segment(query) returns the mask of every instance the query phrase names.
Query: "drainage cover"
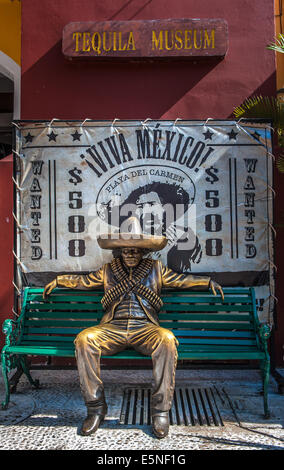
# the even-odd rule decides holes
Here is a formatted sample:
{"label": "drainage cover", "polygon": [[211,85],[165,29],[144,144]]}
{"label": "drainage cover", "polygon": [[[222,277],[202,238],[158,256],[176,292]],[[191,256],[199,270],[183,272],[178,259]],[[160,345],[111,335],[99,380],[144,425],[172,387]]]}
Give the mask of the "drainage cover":
{"label": "drainage cover", "polygon": [[[173,404],[169,413],[170,425],[200,426],[224,426],[222,419],[215,397],[215,391],[212,387],[200,388],[188,388],[176,388],[174,394]],[[151,388],[136,388],[132,387],[124,390],[123,400],[120,417],[120,424],[137,425],[151,424]]]}

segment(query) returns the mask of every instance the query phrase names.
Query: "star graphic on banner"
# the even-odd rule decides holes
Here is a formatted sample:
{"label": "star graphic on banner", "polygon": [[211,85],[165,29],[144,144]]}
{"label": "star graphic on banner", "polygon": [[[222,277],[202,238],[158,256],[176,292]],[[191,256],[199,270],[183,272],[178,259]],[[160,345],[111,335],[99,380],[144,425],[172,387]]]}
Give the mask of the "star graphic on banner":
{"label": "star graphic on banner", "polygon": [[77,141],[76,140],[80,141],[80,139],[82,135],[83,134],[78,133],[77,129],[75,132],[76,133],[71,134],[72,138],[73,136],[73,141]]}
{"label": "star graphic on banner", "polygon": [[49,141],[55,141],[56,143],[56,138],[58,135],[59,134],[55,134],[53,131],[49,134],[46,135],[49,137]]}
{"label": "star graphic on banner", "polygon": [[25,136],[24,137],[26,141],[25,143],[32,142],[32,141],[34,137],[34,136],[31,135],[30,132]]}
{"label": "star graphic on banner", "polygon": [[205,138],[205,140],[209,139],[212,140],[212,136],[215,134],[212,132],[211,133],[209,129],[206,129],[208,130],[204,133],[203,134]]}
{"label": "star graphic on banner", "polygon": [[238,134],[238,133],[233,130],[233,129],[229,132],[231,133],[226,134],[229,136],[229,140],[230,140],[234,139],[235,141]]}

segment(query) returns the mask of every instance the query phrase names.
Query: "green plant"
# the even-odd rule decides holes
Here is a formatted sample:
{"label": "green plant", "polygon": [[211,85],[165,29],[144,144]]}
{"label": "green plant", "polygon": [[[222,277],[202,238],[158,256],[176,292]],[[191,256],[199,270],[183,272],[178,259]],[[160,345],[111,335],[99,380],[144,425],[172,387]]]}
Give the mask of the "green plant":
{"label": "green plant", "polygon": [[[279,147],[284,148],[284,102],[280,99],[274,96],[264,96],[259,95],[248,98],[239,106],[235,107],[233,113],[236,119],[245,118],[262,118],[270,120],[274,129],[277,134]],[[284,53],[284,34],[279,34],[275,42],[267,46],[268,49],[273,50],[277,52]],[[281,173],[284,173],[284,153],[277,158],[276,166]]]}

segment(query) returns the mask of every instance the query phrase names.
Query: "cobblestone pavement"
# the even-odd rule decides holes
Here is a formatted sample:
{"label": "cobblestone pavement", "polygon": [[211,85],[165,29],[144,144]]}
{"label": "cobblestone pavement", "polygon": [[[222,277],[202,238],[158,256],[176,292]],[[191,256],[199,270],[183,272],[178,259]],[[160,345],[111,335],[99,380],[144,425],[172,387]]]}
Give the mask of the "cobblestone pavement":
{"label": "cobblestone pavement", "polygon": [[[96,434],[87,437],[79,436],[79,426],[85,416],[85,409],[80,392],[77,370],[33,370],[32,375],[40,380],[40,389],[36,390],[31,387],[24,375],[20,378],[16,393],[12,394],[9,410],[0,410],[0,450],[7,450],[170,450],[284,450],[284,396],[278,393],[276,381],[271,377],[269,387],[269,401],[271,416],[268,420],[263,418],[263,398],[260,393],[261,385],[260,373],[256,370],[176,370],[176,387],[212,387],[216,392],[216,398],[223,425],[176,425],[172,425],[168,436],[160,440],[156,439],[152,432],[150,424],[120,425],[120,415],[124,389],[132,386],[151,387],[152,370],[106,370],[102,371],[108,405],[108,415]],[[4,384],[1,376],[0,387],[0,399],[4,399]]]}

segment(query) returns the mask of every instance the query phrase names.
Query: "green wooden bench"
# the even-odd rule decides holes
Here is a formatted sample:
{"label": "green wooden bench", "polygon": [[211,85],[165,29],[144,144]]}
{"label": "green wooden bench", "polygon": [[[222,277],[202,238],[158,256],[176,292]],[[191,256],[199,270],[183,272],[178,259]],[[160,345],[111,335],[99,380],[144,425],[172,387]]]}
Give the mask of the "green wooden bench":
{"label": "green wooden bench", "polygon": [[[257,315],[254,288],[224,288],[225,299],[223,302],[220,295],[215,296],[210,292],[175,290],[164,290],[162,297],[164,305],[159,315],[161,326],[171,329],[179,341],[178,354],[179,359],[206,361],[207,360],[258,360],[262,373],[265,417],[269,417],[267,394],[270,369],[270,360],[267,347],[270,330],[267,325],[260,325]],[[81,330],[99,323],[102,313],[101,300],[103,293],[97,290],[89,291],[82,291],[60,288],[54,289],[47,302],[42,299],[43,289],[26,287],[24,292],[21,312],[17,320],[8,319],[3,322],[3,331],[6,335],[6,342],[1,354],[6,394],[2,407],[7,409],[10,396],[10,387],[8,373],[15,368],[20,368],[27,376],[31,384],[38,387],[39,383],[33,380],[28,367],[27,356],[34,355],[41,355],[57,357],[74,357],[74,338]],[[145,357],[133,350],[126,350],[116,355],[107,357],[113,359],[145,359]]]}

